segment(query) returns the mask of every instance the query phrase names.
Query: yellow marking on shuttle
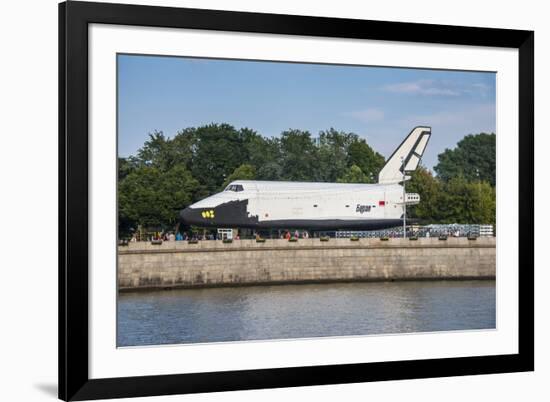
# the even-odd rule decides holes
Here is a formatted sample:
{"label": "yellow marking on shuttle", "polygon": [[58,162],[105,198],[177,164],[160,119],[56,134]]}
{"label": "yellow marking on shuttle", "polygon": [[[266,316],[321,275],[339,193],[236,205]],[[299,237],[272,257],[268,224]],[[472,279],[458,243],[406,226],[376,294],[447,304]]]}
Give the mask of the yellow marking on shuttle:
{"label": "yellow marking on shuttle", "polygon": [[214,210],[211,210],[207,211],[202,211],[201,213],[202,217],[206,219],[206,218],[210,218],[210,219],[214,218]]}

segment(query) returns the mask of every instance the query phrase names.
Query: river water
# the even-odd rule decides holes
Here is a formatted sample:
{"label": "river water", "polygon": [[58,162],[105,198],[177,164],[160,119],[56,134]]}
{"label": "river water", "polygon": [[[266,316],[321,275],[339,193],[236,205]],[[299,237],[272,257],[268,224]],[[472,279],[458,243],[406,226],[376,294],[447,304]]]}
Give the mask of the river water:
{"label": "river water", "polygon": [[448,281],[392,282],[267,286],[205,289],[189,289],[120,293],[118,303],[118,346],[127,346],[230,341],[353,335],[383,334],[495,328],[496,317],[495,304],[495,281]]}

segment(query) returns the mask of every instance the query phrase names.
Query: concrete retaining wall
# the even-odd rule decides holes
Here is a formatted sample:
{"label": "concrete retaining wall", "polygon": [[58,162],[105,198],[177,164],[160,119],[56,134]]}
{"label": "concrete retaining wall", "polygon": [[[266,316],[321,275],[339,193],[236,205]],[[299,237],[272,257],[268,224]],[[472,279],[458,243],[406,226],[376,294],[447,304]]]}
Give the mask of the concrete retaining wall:
{"label": "concrete retaining wall", "polygon": [[220,241],[202,241],[197,244],[189,244],[185,242],[168,242],[158,245],[142,242],[119,247],[118,266],[119,290],[129,290],[155,288],[232,286],[245,285],[320,282],[449,279],[495,279],[496,265],[495,260],[496,238],[480,238],[473,240],[462,238],[450,238],[446,241],[433,238],[422,238],[417,240],[391,239],[384,241],[377,239],[362,239],[354,242],[347,239],[331,239],[327,242],[322,242],[318,239],[302,239],[294,243],[283,240],[268,240],[264,243],[257,243],[253,240],[237,240],[230,244],[225,244]]}

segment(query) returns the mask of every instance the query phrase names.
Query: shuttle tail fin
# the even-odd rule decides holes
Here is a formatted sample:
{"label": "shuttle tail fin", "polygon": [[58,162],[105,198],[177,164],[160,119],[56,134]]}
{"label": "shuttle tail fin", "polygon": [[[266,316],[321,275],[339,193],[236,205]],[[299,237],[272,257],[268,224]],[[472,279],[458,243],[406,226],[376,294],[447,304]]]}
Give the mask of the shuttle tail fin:
{"label": "shuttle tail fin", "polygon": [[[431,128],[426,126],[420,126],[414,128],[389,158],[379,174],[378,181],[381,184],[388,184],[403,182],[404,173],[414,171],[418,166],[425,150],[431,134]],[[407,176],[404,180],[408,180]]]}

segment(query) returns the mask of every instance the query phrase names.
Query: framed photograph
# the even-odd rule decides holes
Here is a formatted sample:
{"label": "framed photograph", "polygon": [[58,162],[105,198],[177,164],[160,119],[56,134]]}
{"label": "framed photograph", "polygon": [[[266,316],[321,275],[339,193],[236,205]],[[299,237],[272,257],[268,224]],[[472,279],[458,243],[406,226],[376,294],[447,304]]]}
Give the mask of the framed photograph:
{"label": "framed photograph", "polygon": [[533,246],[534,32],[527,31],[69,1],[59,5],[59,397],[66,401],[527,371],[534,370],[534,255]]}

